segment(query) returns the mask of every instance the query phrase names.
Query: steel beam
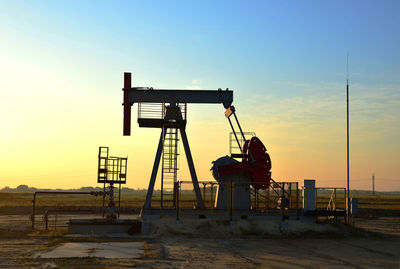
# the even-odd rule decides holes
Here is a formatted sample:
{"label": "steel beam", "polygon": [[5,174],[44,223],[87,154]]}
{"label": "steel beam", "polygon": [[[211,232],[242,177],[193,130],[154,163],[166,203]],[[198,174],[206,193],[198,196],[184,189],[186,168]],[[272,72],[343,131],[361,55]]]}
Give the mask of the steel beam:
{"label": "steel beam", "polygon": [[148,88],[123,88],[125,98],[124,99],[124,105],[127,106],[126,102],[129,102],[129,105],[140,102],[161,103],[196,103],[203,104],[222,103],[226,109],[232,104],[233,100],[233,91],[229,90],[184,90],[156,89]]}
{"label": "steel beam", "polygon": [[151,201],[155,183],[158,170],[162,152],[163,147],[163,143],[165,135],[165,133],[162,129],[157,150],[155,159],[151,176],[145,202],[144,207],[144,209],[150,209],[151,207]]}
{"label": "steel beam", "polygon": [[183,144],[185,151],[185,153],[187,160],[191,176],[193,185],[195,192],[197,200],[197,207],[201,209],[205,209],[204,205],[199,186],[198,181],[197,175],[195,169],[191,153],[184,126],[180,130],[181,135]]}
{"label": "steel beam", "polygon": [[[130,136],[131,130],[131,106],[129,103],[129,99],[128,92],[126,91],[124,91],[124,108],[123,131],[123,135],[126,136]],[[131,86],[131,73],[124,72],[124,88],[130,88]]]}

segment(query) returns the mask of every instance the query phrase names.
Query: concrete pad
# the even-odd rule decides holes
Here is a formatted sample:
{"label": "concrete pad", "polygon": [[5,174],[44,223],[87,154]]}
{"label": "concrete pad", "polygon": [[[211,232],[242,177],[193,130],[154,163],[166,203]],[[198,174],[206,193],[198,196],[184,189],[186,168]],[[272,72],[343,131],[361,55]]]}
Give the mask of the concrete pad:
{"label": "concrete pad", "polygon": [[33,258],[85,258],[89,257],[106,258],[111,258],[109,259],[118,258],[140,258],[144,252],[143,247],[143,242],[105,242],[101,243],[77,242],[71,242],[69,243],[65,243],[58,247],[50,251],[36,254]]}

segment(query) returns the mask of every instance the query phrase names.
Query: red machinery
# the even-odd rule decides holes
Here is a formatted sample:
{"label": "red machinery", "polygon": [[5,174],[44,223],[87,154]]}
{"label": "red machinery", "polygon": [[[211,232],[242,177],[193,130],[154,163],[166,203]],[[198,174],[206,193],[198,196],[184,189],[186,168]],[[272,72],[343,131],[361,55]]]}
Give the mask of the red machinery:
{"label": "red machinery", "polygon": [[[269,187],[271,179],[271,160],[269,155],[266,151],[266,149],[262,142],[256,137],[252,137],[250,141],[246,143],[248,146],[248,148],[244,145],[242,155],[242,162],[235,163],[221,166],[217,168],[218,172],[218,176],[222,177],[228,175],[244,173],[247,177],[251,179],[251,185],[256,189],[266,189]],[[251,158],[249,152],[251,152],[253,157],[253,161]]]}
{"label": "red machinery", "polygon": [[[242,173],[251,180],[251,185],[256,189],[266,189],[269,187],[271,179],[271,160],[263,143],[256,137],[252,137],[250,141],[245,139],[244,135],[236,115],[234,106],[229,106],[225,113],[225,114],[228,119],[234,135],[240,149],[242,149],[242,154],[232,154],[232,157],[239,157],[243,158],[241,162],[218,166],[217,169],[219,177]],[[243,146],[241,145],[237,136],[230,118],[233,114],[244,142]]]}

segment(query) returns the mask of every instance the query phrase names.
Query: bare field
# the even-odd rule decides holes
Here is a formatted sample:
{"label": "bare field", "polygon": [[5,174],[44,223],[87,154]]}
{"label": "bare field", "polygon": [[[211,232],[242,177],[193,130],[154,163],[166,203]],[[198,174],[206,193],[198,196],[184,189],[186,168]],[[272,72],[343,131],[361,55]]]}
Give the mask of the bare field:
{"label": "bare field", "polygon": [[[400,268],[400,216],[397,209],[398,195],[380,197],[377,201],[366,196],[364,201],[360,198],[360,206],[365,209],[361,218],[355,219],[355,226],[362,229],[352,233],[347,233],[339,236],[327,233],[317,233],[297,235],[270,236],[266,235],[217,236],[206,233],[200,236],[196,235],[168,234],[153,236],[144,236],[138,235],[119,238],[86,238],[64,237],[65,230],[61,228],[44,231],[42,226],[38,226],[39,230],[31,230],[29,216],[32,204],[32,194],[8,194],[0,193],[0,227],[0,268]],[[36,254],[53,249],[67,242],[139,242],[143,243],[144,254],[139,258],[116,259],[94,258],[34,258]],[[55,207],[72,206],[70,205],[100,207],[102,200],[94,197],[71,197],[58,201],[53,197],[43,197],[39,199],[38,207],[49,204]],[[142,197],[125,195],[123,205],[140,207]]]}
{"label": "bare field", "polygon": [[[61,196],[51,195],[39,195],[36,201],[36,205],[38,209],[45,207],[65,207],[69,206],[76,207],[85,207],[100,208],[102,205],[102,197],[98,196],[97,197],[89,195],[65,195]],[[351,195],[358,199],[359,209],[366,209],[392,210],[399,211],[396,215],[400,216],[400,194],[394,193],[379,193],[375,195],[364,193],[355,193]],[[32,205],[33,193],[8,193],[0,192],[0,214],[21,214],[23,209],[25,214],[31,209]],[[140,208],[143,206],[145,198],[145,193],[123,193],[121,196],[121,207],[126,208]],[[195,203],[195,199],[194,195],[190,195],[184,194],[180,202],[182,205],[193,206]],[[330,197],[330,194],[320,194],[318,197],[318,206],[322,206],[327,205]],[[159,203],[157,200],[157,193],[153,197],[153,203],[156,207]],[[204,202],[209,205],[210,203],[208,195]]]}
{"label": "bare field", "polygon": [[[111,239],[62,237],[63,230],[54,231],[30,231],[26,218],[22,216],[11,218],[4,217],[0,219],[0,268],[375,268],[399,268],[400,264],[399,250],[400,244],[400,238],[386,234],[349,235],[345,236],[313,235],[298,237],[271,238],[264,236],[260,237],[254,236],[231,238],[218,237],[214,238],[181,236],[144,237],[139,235],[128,238]],[[81,242],[79,241],[90,242],[143,242],[144,254],[139,258],[115,259],[93,258],[59,258],[55,259],[33,258],[38,253],[53,249],[66,242]]]}

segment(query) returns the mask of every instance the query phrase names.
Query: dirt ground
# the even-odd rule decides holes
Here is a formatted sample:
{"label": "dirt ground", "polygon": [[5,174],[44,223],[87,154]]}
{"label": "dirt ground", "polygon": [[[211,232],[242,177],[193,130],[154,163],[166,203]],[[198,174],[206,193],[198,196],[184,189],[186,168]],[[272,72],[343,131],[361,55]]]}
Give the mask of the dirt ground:
{"label": "dirt ground", "polygon": [[[32,231],[26,216],[0,216],[0,268],[400,268],[400,237],[395,235],[399,233],[400,218],[381,218],[371,219],[371,226],[366,219],[355,223],[373,230],[377,228],[381,234],[370,233],[342,236],[334,236],[313,234],[299,237],[284,237],[280,238],[264,236],[260,237],[252,235],[239,238],[216,237],[212,238],[183,236],[182,235],[153,237],[137,235],[130,238],[109,239],[89,238],[70,238],[62,237],[60,231],[54,232]],[[144,250],[143,256],[138,259],[65,258],[53,259],[33,258],[34,254],[54,248],[63,243],[71,240],[118,241],[130,241],[143,242]]]}

